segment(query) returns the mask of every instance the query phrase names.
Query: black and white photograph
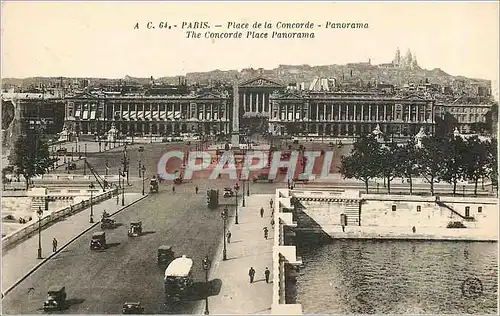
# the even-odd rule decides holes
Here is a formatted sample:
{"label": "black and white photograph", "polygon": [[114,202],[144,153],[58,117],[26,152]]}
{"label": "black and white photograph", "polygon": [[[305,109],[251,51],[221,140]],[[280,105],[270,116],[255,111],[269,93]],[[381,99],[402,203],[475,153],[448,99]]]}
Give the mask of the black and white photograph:
{"label": "black and white photograph", "polygon": [[388,2],[312,1],[1,1],[1,63],[2,175],[1,212],[2,224],[1,313],[7,315],[54,314],[104,315],[108,314],[299,315],[391,314],[395,315],[498,314],[499,207],[498,186],[499,1]]}

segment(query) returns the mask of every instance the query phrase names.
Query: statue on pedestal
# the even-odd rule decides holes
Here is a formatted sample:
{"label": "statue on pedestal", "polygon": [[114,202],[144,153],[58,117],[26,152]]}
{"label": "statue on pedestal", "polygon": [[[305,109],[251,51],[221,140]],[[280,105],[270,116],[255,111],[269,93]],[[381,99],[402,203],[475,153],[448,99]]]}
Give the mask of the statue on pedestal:
{"label": "statue on pedestal", "polygon": [[118,134],[118,130],[115,127],[114,123],[113,123],[110,129],[107,134],[107,141],[110,142],[115,142],[117,138]]}
{"label": "statue on pedestal", "polygon": [[418,148],[422,147],[422,139],[426,137],[427,136],[425,132],[424,127],[421,127],[418,133],[415,135],[416,145]]}
{"label": "statue on pedestal", "polygon": [[59,133],[59,137],[58,141],[62,142],[66,142],[71,140],[70,138],[71,134],[67,129],[66,127],[63,127],[63,130]]}
{"label": "statue on pedestal", "polygon": [[384,140],[383,139],[383,133],[380,128],[379,124],[377,124],[375,129],[372,132],[372,133],[378,141]]}

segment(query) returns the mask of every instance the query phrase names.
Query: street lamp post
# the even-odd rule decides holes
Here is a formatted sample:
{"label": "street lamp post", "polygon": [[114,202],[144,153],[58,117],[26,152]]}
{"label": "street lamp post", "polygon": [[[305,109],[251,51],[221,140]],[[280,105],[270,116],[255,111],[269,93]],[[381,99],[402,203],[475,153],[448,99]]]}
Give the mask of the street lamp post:
{"label": "street lamp post", "polygon": [[234,187],[235,191],[235,200],[236,204],[235,208],[236,206],[235,213],[235,224],[239,224],[238,219],[238,197],[239,187],[237,183],[236,184]]}
{"label": "street lamp post", "polygon": [[126,179],[122,176],[122,206],[124,206],[125,205],[124,198],[125,182],[124,180]]}
{"label": "street lamp post", "polygon": [[141,164],[141,160],[139,160],[138,165],[139,177],[141,177],[141,170],[142,172]]}
{"label": "street lamp post", "polygon": [[38,223],[38,249],[37,258],[39,259],[43,259],[42,256],[41,236],[41,221],[43,214],[43,212],[40,206],[39,207],[37,212],[38,220],[39,218]]}
{"label": "street lamp post", "polygon": [[227,206],[221,213],[221,217],[223,220],[223,260],[227,260],[226,243],[226,221],[228,217],[228,211]]}
{"label": "street lamp post", "polygon": [[141,171],[142,169],[142,193],[143,197],[145,195],[144,180],[145,180],[144,175],[146,169],[144,165],[143,164]]}
{"label": "street lamp post", "polygon": [[90,223],[94,223],[93,214],[93,190],[95,187],[93,183],[92,182],[89,186],[90,192],[90,217],[89,221]]}
{"label": "street lamp post", "polygon": [[209,294],[208,287],[208,273],[210,269],[211,265],[211,261],[209,260],[208,255],[202,260],[202,265],[203,269],[205,272],[206,289],[205,302],[205,309],[204,313],[205,315],[209,315],[209,311],[208,298]]}

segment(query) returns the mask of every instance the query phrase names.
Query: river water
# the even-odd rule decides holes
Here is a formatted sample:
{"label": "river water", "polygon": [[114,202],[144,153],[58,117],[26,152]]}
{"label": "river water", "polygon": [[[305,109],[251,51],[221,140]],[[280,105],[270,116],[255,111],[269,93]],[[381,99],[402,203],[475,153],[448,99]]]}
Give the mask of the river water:
{"label": "river water", "polygon": [[[298,252],[304,263],[297,280],[297,303],[302,304],[304,313],[343,314],[349,313],[432,314],[497,314],[497,271],[498,243],[464,242],[331,240],[323,241],[308,236],[298,244]],[[465,296],[462,291],[462,285],[466,279],[475,277],[482,281],[483,293],[477,297]]]}

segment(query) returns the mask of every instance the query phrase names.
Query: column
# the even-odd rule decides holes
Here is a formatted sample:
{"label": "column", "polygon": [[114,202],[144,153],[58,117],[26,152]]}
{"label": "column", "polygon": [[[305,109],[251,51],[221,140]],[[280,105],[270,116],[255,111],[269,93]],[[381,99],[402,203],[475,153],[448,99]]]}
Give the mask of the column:
{"label": "column", "polygon": [[379,121],[379,104],[377,104],[376,107],[376,120],[374,121]]}
{"label": "column", "polygon": [[361,121],[364,121],[364,107],[365,107],[362,103],[361,105]]}
{"label": "column", "polygon": [[[323,103],[323,121],[326,121],[327,119],[327,104],[325,103]],[[323,128],[324,128],[325,131],[325,124]]]}
{"label": "column", "polygon": [[242,92],[243,102],[243,106],[244,112],[248,112],[247,108],[246,99],[247,94],[244,92],[243,94]]}
{"label": "column", "polygon": [[420,105],[417,105],[416,108],[416,121],[419,122],[420,120],[419,113],[419,109]]}
{"label": "column", "polygon": [[346,121],[350,121],[349,110],[349,106],[351,105],[347,104],[346,105]]}
{"label": "column", "polygon": [[387,121],[387,104],[384,104],[384,121]]}
{"label": "column", "polygon": [[368,119],[370,122],[372,118],[371,115],[371,108],[372,108],[371,104],[369,105],[368,106]]}
{"label": "column", "polygon": [[330,121],[334,121],[334,106],[335,105],[331,104],[331,112],[330,110],[331,116]]}
{"label": "column", "polygon": [[249,96],[249,100],[250,106],[249,104],[250,112],[254,112],[253,107],[253,99],[252,95],[253,95],[250,91]]}
{"label": "column", "polygon": [[354,104],[353,108],[354,106],[354,121],[357,121],[357,104]]}
{"label": "column", "polygon": [[341,121],[341,110],[342,104],[339,103],[338,106],[338,120]]}

